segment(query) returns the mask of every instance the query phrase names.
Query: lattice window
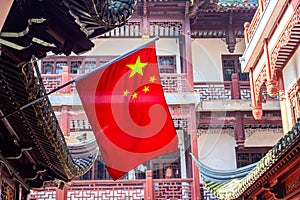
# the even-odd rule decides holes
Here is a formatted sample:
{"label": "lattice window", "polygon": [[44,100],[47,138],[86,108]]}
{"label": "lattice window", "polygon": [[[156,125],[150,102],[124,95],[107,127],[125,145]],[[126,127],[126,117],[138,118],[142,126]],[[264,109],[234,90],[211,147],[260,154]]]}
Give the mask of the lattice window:
{"label": "lattice window", "polygon": [[73,74],[78,74],[82,73],[82,68],[81,63],[82,65],[81,61],[71,61],[71,66],[70,73]]}
{"label": "lattice window", "polygon": [[46,61],[42,62],[42,73],[45,74],[53,74],[54,72],[54,62],[52,61]]}
{"label": "lattice window", "polygon": [[158,61],[159,69],[160,73],[175,73],[176,71],[176,56],[158,56]]}
{"label": "lattice window", "polygon": [[242,149],[236,148],[236,149],[237,167],[239,168],[256,162],[260,160],[267,152],[270,148],[268,147],[247,147],[249,148]]}
{"label": "lattice window", "polygon": [[86,119],[72,119],[68,122],[70,122],[70,131],[87,131],[92,130],[88,120]]}
{"label": "lattice window", "polygon": [[239,80],[244,81],[248,81],[249,79],[249,77],[248,73],[241,73],[241,65],[239,59],[240,56],[241,58],[241,55],[222,55],[223,71],[223,75],[224,81],[231,81],[232,79],[232,77],[231,77],[233,73],[237,73],[238,75]]}
{"label": "lattice window", "polygon": [[188,131],[188,120],[186,119],[173,119],[173,122],[176,129]]}
{"label": "lattice window", "polygon": [[84,66],[84,72],[86,73],[91,71],[96,68],[96,61],[85,61]]}
{"label": "lattice window", "polygon": [[63,67],[66,66],[67,66],[67,61],[58,61],[60,62],[56,62],[56,66],[55,70],[56,74],[62,74],[63,70]]}

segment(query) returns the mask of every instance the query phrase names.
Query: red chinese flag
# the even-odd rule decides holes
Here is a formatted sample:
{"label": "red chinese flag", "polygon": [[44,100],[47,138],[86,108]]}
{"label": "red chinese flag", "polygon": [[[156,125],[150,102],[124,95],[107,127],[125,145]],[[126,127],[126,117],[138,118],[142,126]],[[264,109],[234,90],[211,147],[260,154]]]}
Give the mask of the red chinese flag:
{"label": "red chinese flag", "polygon": [[155,42],[150,43],[142,48],[136,50],[120,59],[118,59],[107,66],[94,71],[90,74],[75,81],[77,90],[93,130],[107,169],[114,180],[118,179],[129,171],[148,160],[167,153],[177,152],[178,146],[178,142],[176,133],[171,116],[168,109],[160,81],[159,73],[156,59]]}

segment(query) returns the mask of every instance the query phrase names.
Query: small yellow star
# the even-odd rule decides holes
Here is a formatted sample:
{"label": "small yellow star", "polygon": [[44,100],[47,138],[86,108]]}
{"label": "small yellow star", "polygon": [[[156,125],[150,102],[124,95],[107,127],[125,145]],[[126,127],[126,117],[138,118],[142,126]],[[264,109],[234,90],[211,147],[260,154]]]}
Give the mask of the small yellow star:
{"label": "small yellow star", "polygon": [[154,83],[156,79],[155,76],[151,76],[153,77],[150,77],[150,82]]}
{"label": "small yellow star", "polygon": [[140,56],[138,56],[138,57],[135,64],[127,64],[126,66],[130,68],[132,70],[130,75],[129,78],[130,78],[136,74],[137,73],[143,76],[143,73],[142,68],[146,66],[149,63],[141,63],[140,60]]}
{"label": "small yellow star", "polygon": [[143,90],[145,94],[146,93],[150,91],[149,86],[144,86]]}
{"label": "small yellow star", "polygon": [[129,92],[127,89],[123,92],[123,96],[128,96]]}
{"label": "small yellow star", "polygon": [[135,92],[135,93],[132,94],[132,99],[136,99],[138,95],[139,94]]}

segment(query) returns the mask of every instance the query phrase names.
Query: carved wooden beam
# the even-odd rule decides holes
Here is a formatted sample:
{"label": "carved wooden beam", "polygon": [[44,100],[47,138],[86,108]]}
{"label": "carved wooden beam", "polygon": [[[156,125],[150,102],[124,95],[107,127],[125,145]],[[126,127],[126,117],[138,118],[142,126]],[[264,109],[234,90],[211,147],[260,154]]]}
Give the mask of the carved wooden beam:
{"label": "carved wooden beam", "polygon": [[266,63],[265,67],[266,69],[266,75],[267,81],[266,85],[267,87],[267,91],[270,96],[270,97],[275,98],[273,97],[277,96],[278,88],[278,83],[275,69],[273,68],[275,67],[271,67],[270,60],[268,44],[268,40],[266,39],[265,38],[264,48],[264,52]]}
{"label": "carved wooden beam", "polygon": [[233,12],[230,12],[228,20],[228,25],[229,23],[226,33],[226,40],[228,51],[231,53],[233,53],[235,49],[236,43],[236,39],[234,31],[233,20]]}
{"label": "carved wooden beam", "polygon": [[261,119],[262,117],[263,112],[262,109],[262,100],[263,102],[262,93],[262,87],[264,84],[266,80],[266,70],[264,67],[258,76],[257,79],[254,79],[253,74],[253,69],[251,68],[249,72],[250,81],[250,85],[252,100],[251,106],[252,110],[253,117],[256,119]]}

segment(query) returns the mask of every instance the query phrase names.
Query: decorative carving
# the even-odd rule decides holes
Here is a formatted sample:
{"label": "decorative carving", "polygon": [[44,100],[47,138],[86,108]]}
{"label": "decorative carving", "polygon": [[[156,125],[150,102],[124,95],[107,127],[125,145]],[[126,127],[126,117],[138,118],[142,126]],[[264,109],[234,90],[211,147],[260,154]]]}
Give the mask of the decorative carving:
{"label": "decorative carving", "polygon": [[256,99],[258,104],[262,102],[262,97],[261,93],[262,87],[265,83],[267,79],[266,76],[266,69],[264,66],[263,68],[259,74],[256,80],[255,79],[254,87],[254,91]]}
{"label": "decorative carving", "polygon": [[13,188],[5,181],[3,179],[2,184],[2,186],[0,192],[1,190],[1,199],[6,200],[14,200],[15,198],[15,192]]}
{"label": "decorative carving", "polygon": [[94,22],[95,22],[100,25],[107,27],[111,27],[122,25],[127,21],[132,14],[135,9],[135,3],[133,0],[123,1],[98,1],[84,0],[84,2],[90,15]]}
{"label": "decorative carving", "polygon": [[[268,93],[271,97],[273,97],[277,95],[277,87],[278,89],[277,82],[277,72],[276,68],[282,68],[286,62],[288,57],[287,54],[291,53],[293,50],[297,45],[295,44],[300,41],[295,42],[297,41],[292,41],[292,37],[293,29],[299,24],[300,20],[300,8],[298,8],[294,14],[292,18],[288,24],[285,30],[280,37],[276,45],[271,53],[270,59],[270,80],[269,80],[267,85]],[[282,56],[279,54],[283,54]]]}
{"label": "decorative carving", "polygon": [[263,114],[262,107],[261,105],[257,106],[252,106],[252,113],[254,118],[257,119],[261,119]]}
{"label": "decorative carving", "polygon": [[236,44],[236,40],[234,32],[233,21],[233,12],[231,12],[229,16],[228,23],[229,23],[228,28],[226,32],[226,39],[227,47],[229,52],[232,53],[234,52]]}
{"label": "decorative carving", "polygon": [[266,80],[266,69],[264,66],[262,70],[259,74],[253,85],[253,88],[252,88],[254,96],[252,101],[252,105],[251,105],[253,117],[256,119],[261,119],[263,113],[262,108],[262,104],[263,100],[262,95],[262,86],[265,84]]}
{"label": "decorative carving", "polygon": [[266,84],[267,90],[267,94],[268,92],[269,96],[273,98],[277,96],[278,88],[277,84],[272,82],[270,82]]}
{"label": "decorative carving", "polygon": [[289,90],[287,94],[288,98],[290,102],[290,109],[294,115],[292,115],[293,120],[294,124],[296,122],[296,118],[299,118],[300,116],[300,77],[295,83]]}

